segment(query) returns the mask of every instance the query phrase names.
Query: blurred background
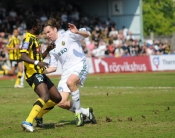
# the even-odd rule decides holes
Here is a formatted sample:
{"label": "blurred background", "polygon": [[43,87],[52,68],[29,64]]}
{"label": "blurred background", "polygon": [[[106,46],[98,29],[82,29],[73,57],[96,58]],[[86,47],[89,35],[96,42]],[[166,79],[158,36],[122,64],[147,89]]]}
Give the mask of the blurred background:
{"label": "blurred background", "polygon": [[[43,23],[50,18],[54,17],[61,22],[61,27],[60,32],[66,31],[68,27],[67,24],[69,22],[75,24],[79,28],[86,28],[90,32],[90,37],[82,41],[82,47],[87,57],[94,57],[101,58],[112,57],[116,58],[121,57],[158,55],[171,54],[175,54],[175,0],[102,0],[33,0],[0,0],[0,50],[7,54],[4,60],[1,56],[0,61],[8,60],[8,52],[5,48],[9,38],[12,36],[13,29],[17,28],[19,31],[19,37],[21,41],[26,31],[25,19],[30,15],[38,15]],[[43,51],[44,51],[48,43],[48,41],[43,33],[39,37]]]}

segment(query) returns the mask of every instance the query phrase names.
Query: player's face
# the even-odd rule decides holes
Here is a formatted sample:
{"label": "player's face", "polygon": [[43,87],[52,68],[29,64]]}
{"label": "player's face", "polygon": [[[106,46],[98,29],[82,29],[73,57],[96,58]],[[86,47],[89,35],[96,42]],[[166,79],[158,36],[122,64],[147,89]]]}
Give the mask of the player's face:
{"label": "player's face", "polygon": [[44,32],[49,40],[54,41],[56,40],[58,36],[58,32],[57,29],[50,26],[47,26],[44,28]]}
{"label": "player's face", "polygon": [[18,30],[14,30],[13,33],[13,35],[17,37],[19,33],[19,31]]}

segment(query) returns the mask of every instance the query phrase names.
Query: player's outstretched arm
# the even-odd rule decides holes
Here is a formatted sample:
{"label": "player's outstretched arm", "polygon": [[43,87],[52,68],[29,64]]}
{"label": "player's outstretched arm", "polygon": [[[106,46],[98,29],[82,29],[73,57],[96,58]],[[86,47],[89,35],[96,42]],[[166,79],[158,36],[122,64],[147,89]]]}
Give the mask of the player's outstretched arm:
{"label": "player's outstretched arm", "polygon": [[45,69],[44,74],[48,74],[56,71],[58,69],[55,67],[49,67]]}
{"label": "player's outstretched arm", "polygon": [[79,31],[75,25],[70,23],[68,23],[69,29],[72,33],[78,34],[86,38],[89,37],[89,33],[86,31]]}

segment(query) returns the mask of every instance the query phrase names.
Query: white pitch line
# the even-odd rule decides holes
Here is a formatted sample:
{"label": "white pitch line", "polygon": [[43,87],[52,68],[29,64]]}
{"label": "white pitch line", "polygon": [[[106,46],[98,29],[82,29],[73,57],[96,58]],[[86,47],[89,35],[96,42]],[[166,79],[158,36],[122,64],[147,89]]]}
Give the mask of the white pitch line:
{"label": "white pitch line", "polygon": [[[114,89],[118,88],[117,89],[119,88],[124,89],[133,89],[137,88],[140,89],[138,88],[143,89],[175,89],[175,87],[165,87],[159,86],[155,87],[151,86],[147,87],[143,86],[145,87],[141,87],[127,86],[94,86],[88,87],[90,86],[85,86],[81,88],[96,88],[94,89],[102,88],[106,88],[110,89],[110,88]],[[13,86],[0,86],[0,88],[13,88]],[[21,89],[32,88],[30,86],[27,86]]]}
{"label": "white pitch line", "polygon": [[113,86],[106,86],[108,87],[103,86],[97,87],[99,86],[90,87],[86,87],[86,86],[83,88],[120,88],[125,89],[132,88],[130,89],[140,88],[149,89],[147,88],[152,89],[171,89],[175,88],[175,87],[165,87],[159,86],[155,87],[149,86],[151,87],[140,87],[126,86],[115,86],[117,87]]}

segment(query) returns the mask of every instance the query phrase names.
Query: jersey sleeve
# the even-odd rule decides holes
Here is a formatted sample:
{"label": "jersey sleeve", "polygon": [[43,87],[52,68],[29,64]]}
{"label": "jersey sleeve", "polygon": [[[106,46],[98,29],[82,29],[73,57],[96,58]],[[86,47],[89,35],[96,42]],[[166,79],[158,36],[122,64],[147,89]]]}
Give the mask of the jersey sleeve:
{"label": "jersey sleeve", "polygon": [[57,67],[58,65],[58,60],[54,53],[50,52],[49,55],[50,55],[49,64],[50,67]]}
{"label": "jersey sleeve", "polygon": [[25,53],[29,54],[30,43],[28,38],[27,40],[26,38],[25,38],[20,45],[20,53]]}
{"label": "jersey sleeve", "polygon": [[[78,34],[77,34],[70,32],[70,37],[75,40],[79,40],[80,41],[84,39],[84,37]],[[80,28],[79,31],[87,31],[86,28]]]}

